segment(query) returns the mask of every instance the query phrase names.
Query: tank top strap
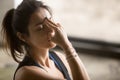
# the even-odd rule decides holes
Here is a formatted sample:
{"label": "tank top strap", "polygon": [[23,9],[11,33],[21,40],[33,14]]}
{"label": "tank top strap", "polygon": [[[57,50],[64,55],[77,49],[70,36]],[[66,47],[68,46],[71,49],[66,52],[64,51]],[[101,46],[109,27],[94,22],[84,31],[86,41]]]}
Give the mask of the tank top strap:
{"label": "tank top strap", "polygon": [[64,76],[67,80],[71,80],[70,75],[69,77],[68,71],[61,59],[59,58],[55,52],[50,52],[50,56],[55,63],[56,65],[63,74]]}

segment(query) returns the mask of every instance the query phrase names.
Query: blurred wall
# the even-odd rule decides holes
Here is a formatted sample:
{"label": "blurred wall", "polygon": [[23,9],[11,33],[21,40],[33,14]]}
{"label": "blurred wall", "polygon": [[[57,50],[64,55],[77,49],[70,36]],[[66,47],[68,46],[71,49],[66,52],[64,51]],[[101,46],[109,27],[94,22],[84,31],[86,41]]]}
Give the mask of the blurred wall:
{"label": "blurred wall", "polygon": [[120,43],[120,9],[120,0],[42,0],[45,2],[53,8],[54,15],[57,21],[61,23],[65,29],[66,31],[69,35],[83,38],[99,40],[110,42]]}
{"label": "blurred wall", "polygon": [[[1,25],[3,18],[6,12],[10,9],[14,7],[14,0],[0,0],[0,25]],[[2,39],[1,34],[0,33],[0,43]],[[1,31],[1,26],[0,29]]]}

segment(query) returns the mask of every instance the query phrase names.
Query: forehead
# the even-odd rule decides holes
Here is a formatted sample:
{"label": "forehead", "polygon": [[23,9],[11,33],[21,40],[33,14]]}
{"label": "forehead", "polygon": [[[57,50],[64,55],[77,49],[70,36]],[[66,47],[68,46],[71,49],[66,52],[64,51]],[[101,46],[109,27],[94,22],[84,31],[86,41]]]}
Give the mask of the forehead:
{"label": "forehead", "polygon": [[31,16],[30,20],[30,24],[35,23],[42,22],[43,21],[45,17],[50,18],[51,16],[49,12],[47,12],[49,11],[44,8],[40,8],[36,10]]}

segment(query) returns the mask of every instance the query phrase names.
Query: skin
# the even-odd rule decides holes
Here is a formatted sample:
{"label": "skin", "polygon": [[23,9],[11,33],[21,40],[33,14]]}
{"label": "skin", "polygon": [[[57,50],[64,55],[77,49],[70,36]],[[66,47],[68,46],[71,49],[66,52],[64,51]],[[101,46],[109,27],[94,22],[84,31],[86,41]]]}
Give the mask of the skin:
{"label": "skin", "polygon": [[[36,10],[32,15],[30,19],[29,25],[28,28],[29,32],[29,36],[22,34],[18,32],[17,34],[20,39],[24,41],[28,44],[29,44],[30,48],[30,54],[33,58],[39,64],[44,67],[44,69],[38,68],[40,67],[32,66],[25,66],[20,68],[17,72],[15,76],[15,80],[65,80],[62,73],[61,73],[55,65],[53,61],[50,59],[49,58],[49,49],[53,48],[57,45],[61,47],[63,50],[65,55],[63,55],[60,53],[56,52],[56,53],[61,59],[65,65],[68,70],[69,74],[73,77],[73,80],[89,80],[89,78],[87,72],[86,72],[84,67],[79,57],[78,56],[74,58],[74,57],[68,61],[67,61],[65,57],[69,56],[67,55],[78,54],[75,52],[73,52],[74,49],[71,44],[67,37],[66,33],[65,33],[63,28],[60,24],[56,23],[58,24],[55,23],[51,20],[49,12],[45,9],[43,8],[39,8],[41,9]],[[44,20],[43,24],[41,25],[40,23]]]}

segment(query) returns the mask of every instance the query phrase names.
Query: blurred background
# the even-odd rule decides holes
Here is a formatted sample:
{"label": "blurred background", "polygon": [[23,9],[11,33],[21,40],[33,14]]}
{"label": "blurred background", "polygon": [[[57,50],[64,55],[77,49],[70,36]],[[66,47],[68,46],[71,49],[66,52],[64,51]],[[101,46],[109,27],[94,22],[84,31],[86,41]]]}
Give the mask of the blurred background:
{"label": "blurred background", "polygon": [[[86,68],[91,79],[92,80],[120,80],[120,32],[120,0],[41,0],[51,7],[53,11],[53,15],[55,22],[59,22],[64,28],[67,33],[70,40],[77,51]],[[13,75],[16,68],[18,64],[12,60],[12,58],[3,51],[2,38],[2,34],[0,37],[0,80],[12,80]],[[7,11],[12,8],[16,8],[21,2],[23,0],[0,0],[0,23],[1,25],[4,16]],[[56,48],[57,51],[60,48]]]}

